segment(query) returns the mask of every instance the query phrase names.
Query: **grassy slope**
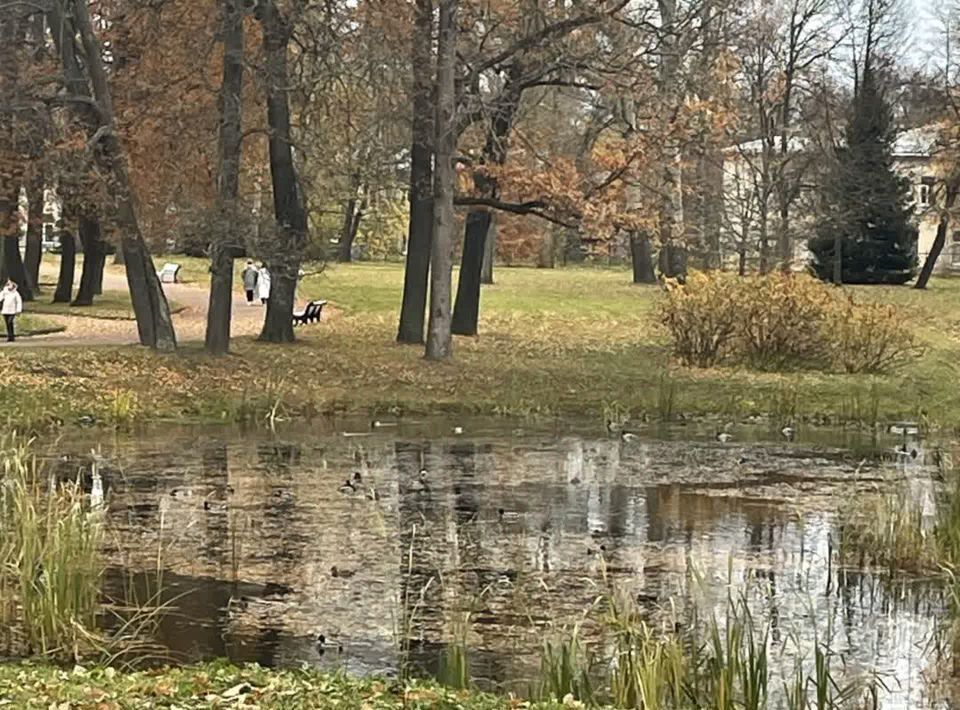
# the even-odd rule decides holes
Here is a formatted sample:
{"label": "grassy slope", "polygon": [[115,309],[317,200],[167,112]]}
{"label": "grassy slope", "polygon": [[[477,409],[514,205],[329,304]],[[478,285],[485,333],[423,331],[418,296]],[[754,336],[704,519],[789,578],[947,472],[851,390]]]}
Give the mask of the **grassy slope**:
{"label": "grassy slope", "polygon": [[[581,269],[550,270],[499,269],[496,286],[484,287],[480,338],[456,340],[454,363],[425,363],[420,347],[398,347],[394,341],[402,278],[400,265],[348,265],[331,265],[324,273],[307,275],[300,289],[299,298],[327,298],[337,311],[328,322],[298,330],[303,341],[294,347],[265,346],[248,340],[235,342],[234,356],[221,362],[204,357],[197,345],[186,346],[177,358],[127,349],[18,353],[18,376],[5,388],[12,394],[26,386],[42,394],[25,408],[36,410],[37,400],[64,419],[85,412],[106,419],[147,415],[228,418],[261,413],[278,401],[287,413],[346,409],[385,410],[394,406],[417,411],[445,409],[509,414],[586,413],[600,417],[606,405],[658,417],[672,397],[674,412],[740,417],[755,414],[872,420],[874,410],[887,419],[925,414],[933,422],[952,427],[960,423],[960,393],[955,386],[960,350],[960,281],[936,279],[927,293],[895,288],[857,289],[862,297],[894,301],[908,310],[928,351],[920,361],[896,374],[878,377],[807,373],[772,374],[726,369],[698,371],[673,367],[655,313],[658,289],[632,286],[625,271]],[[188,279],[201,280],[206,267],[202,260],[179,258]],[[29,422],[38,412],[21,411],[14,416]],[[125,392],[137,392],[133,406]],[[125,405],[117,407],[118,391]]]}
{"label": "grassy slope", "polygon": [[106,710],[122,708],[178,708],[255,707],[269,709],[297,710],[311,708],[365,708],[372,710],[399,708],[462,708],[466,710],[484,710],[527,706],[491,696],[450,691],[430,685],[410,685],[405,687],[376,680],[358,680],[306,671],[267,671],[254,666],[239,668],[221,664],[214,664],[137,673],[122,673],[109,670],[79,668],[66,670],[50,666],[22,664],[0,664],[0,705],[29,709],[68,708]]}
{"label": "grassy slope", "polygon": [[[30,313],[23,313],[17,318],[16,325],[17,336],[28,336],[38,334],[57,332],[65,330],[64,326],[54,323],[50,320],[38,317]],[[0,322],[0,336],[4,336],[5,332]]]}

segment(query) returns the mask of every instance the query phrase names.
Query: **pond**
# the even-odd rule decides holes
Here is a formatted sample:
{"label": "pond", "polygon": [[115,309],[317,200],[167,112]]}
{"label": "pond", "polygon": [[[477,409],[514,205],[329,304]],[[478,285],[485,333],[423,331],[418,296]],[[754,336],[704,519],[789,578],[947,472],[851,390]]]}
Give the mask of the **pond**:
{"label": "pond", "polygon": [[404,661],[429,674],[457,629],[466,636],[472,674],[480,687],[525,692],[533,681],[543,640],[583,621],[586,635],[598,633],[585,614],[603,591],[613,588],[636,599],[651,619],[686,618],[684,610],[723,614],[728,597],[745,596],[755,617],[770,626],[770,642],[784,666],[827,641],[851,673],[877,672],[884,681],[883,708],[915,708],[926,696],[924,675],[934,658],[933,636],[945,601],[936,586],[920,581],[894,583],[864,571],[836,567],[837,507],[854,497],[889,488],[932,498],[936,475],[918,444],[917,458],[897,456],[895,437],[878,441],[856,432],[804,430],[795,442],[759,429],[733,428],[734,440],[721,443],[706,425],[641,430],[636,440],[624,441],[590,422],[514,423],[500,419],[393,421],[340,421],[268,432],[217,428],[159,428],[137,435],[91,434],[59,441],[46,452],[62,475],[87,475],[94,450],[107,494],[109,584],[118,589],[131,571],[163,570],[162,587],[176,609],[161,622],[160,639],[179,661],[221,656],[264,664],[336,667],[358,674],[394,674]]}

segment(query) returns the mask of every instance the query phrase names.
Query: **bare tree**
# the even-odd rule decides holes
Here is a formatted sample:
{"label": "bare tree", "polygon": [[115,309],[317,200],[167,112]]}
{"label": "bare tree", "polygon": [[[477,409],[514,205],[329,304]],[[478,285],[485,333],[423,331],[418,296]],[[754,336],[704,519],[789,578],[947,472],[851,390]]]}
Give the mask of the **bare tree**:
{"label": "bare tree", "polygon": [[[56,42],[71,102],[89,135],[89,143],[95,159],[109,178],[114,218],[121,232],[121,241],[127,277],[141,343],[162,350],[176,349],[176,339],[168,305],[140,227],[128,172],[126,159],[117,134],[113,103],[100,45],[94,30],[86,3],[53,0],[48,7],[48,22]],[[82,49],[82,62],[77,53],[77,38]]]}
{"label": "bare tree", "polygon": [[[217,179],[217,198],[227,214],[238,199],[242,141],[242,97],[244,62],[243,14],[238,0],[223,0],[221,7],[223,42],[223,65],[219,104],[220,119],[219,132],[219,169]],[[234,259],[239,252],[238,239],[226,241],[216,240],[211,244],[211,280],[205,339],[205,349],[212,354],[218,355],[228,353],[231,327]]]}
{"label": "bare tree", "polygon": [[430,304],[426,350],[426,358],[434,360],[448,360],[452,355],[451,310],[451,295],[453,240],[456,226],[454,210],[455,166],[457,140],[456,119],[456,70],[457,18],[460,0],[440,0],[436,82],[436,113],[434,131],[435,168],[433,198],[433,227],[431,257]]}

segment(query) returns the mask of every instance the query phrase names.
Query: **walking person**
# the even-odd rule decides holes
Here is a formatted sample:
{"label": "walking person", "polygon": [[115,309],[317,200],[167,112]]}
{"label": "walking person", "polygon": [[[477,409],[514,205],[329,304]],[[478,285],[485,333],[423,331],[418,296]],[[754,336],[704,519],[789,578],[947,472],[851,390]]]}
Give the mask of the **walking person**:
{"label": "walking person", "polygon": [[270,297],[271,287],[271,276],[266,264],[262,264],[258,273],[258,280],[257,284],[258,294],[263,305],[267,304]]}
{"label": "walking person", "polygon": [[242,273],[242,280],[248,305],[254,305],[254,295],[257,288],[257,284],[259,277],[259,272],[252,260],[247,260],[246,265]]}
{"label": "walking person", "polygon": [[2,314],[5,322],[7,338],[8,342],[15,342],[15,318],[23,311],[23,303],[22,298],[17,289],[17,285],[12,280],[8,280],[4,288],[0,294],[0,314]]}

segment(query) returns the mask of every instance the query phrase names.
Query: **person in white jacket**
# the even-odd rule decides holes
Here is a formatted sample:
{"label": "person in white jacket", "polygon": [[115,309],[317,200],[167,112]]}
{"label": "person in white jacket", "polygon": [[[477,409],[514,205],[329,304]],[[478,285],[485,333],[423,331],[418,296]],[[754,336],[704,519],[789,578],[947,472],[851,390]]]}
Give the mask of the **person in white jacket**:
{"label": "person in white jacket", "polygon": [[271,289],[271,275],[266,265],[262,264],[259,270],[257,285],[258,294],[262,304],[266,305],[270,297]]}
{"label": "person in white jacket", "polygon": [[22,298],[17,289],[17,285],[12,281],[8,280],[4,288],[0,293],[0,314],[2,314],[6,325],[7,341],[12,342],[15,340],[15,318],[23,311],[23,303]]}

